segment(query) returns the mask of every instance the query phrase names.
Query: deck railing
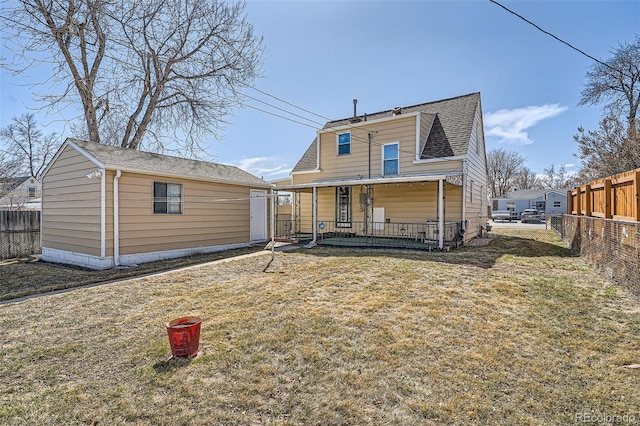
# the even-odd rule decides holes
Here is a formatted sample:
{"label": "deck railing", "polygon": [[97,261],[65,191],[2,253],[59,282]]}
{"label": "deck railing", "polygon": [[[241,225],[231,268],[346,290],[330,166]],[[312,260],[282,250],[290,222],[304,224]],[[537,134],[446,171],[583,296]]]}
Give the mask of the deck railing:
{"label": "deck railing", "polygon": [[[331,221],[318,221],[317,244],[348,246],[392,247],[413,248],[429,250],[438,247],[439,237],[438,222],[432,221],[420,223],[402,223],[353,221],[348,223]],[[444,225],[443,245],[447,248],[456,247],[462,243],[463,229],[462,222],[447,221]],[[289,220],[284,223],[277,223],[276,230],[287,230],[277,237],[281,239],[299,239],[305,236],[310,239],[310,234],[302,234],[293,232],[293,227]]]}

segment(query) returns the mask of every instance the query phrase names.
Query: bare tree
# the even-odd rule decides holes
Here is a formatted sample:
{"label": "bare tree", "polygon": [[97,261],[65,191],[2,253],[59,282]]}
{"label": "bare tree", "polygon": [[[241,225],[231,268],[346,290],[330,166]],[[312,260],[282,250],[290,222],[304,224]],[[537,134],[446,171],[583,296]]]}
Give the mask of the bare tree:
{"label": "bare tree", "polygon": [[559,165],[558,169],[556,169],[555,165],[551,164],[550,166],[544,169],[544,176],[540,180],[543,187],[551,189],[555,189],[564,188],[568,186],[569,182],[569,177],[564,164]]}
{"label": "bare tree", "polygon": [[522,166],[514,178],[514,184],[515,188],[520,189],[535,189],[539,188],[541,184],[540,180],[535,172],[524,166]]}
{"label": "bare tree", "polygon": [[[8,152],[5,150],[0,150],[0,179],[16,176],[20,169],[20,162]],[[0,192],[0,196],[2,195]]]}
{"label": "bare tree", "polygon": [[8,156],[16,166],[16,172],[19,168],[19,173],[24,173],[34,177],[39,177],[42,172],[55,153],[59,145],[57,135],[53,133],[47,135],[43,135],[42,131],[38,129],[37,121],[33,113],[28,113],[17,117],[13,117],[12,123],[0,130],[0,138],[3,142]]}
{"label": "bare tree", "polygon": [[640,167],[640,133],[636,132],[632,134],[625,130],[625,124],[618,118],[614,116],[602,118],[596,131],[585,131],[581,126],[578,130],[578,134],[574,135],[574,139],[578,145],[579,151],[578,155],[581,160],[583,169],[589,170],[581,174],[595,179],[635,169]]}
{"label": "bare tree", "polygon": [[508,151],[504,149],[494,149],[487,152],[488,172],[489,185],[491,192],[491,197],[499,197],[516,188],[516,178],[523,166],[525,159],[518,153],[514,151]]}
{"label": "bare tree", "polygon": [[[17,6],[3,8],[2,15],[8,28],[21,37],[5,38],[5,44],[22,59],[21,65],[51,60],[57,65],[53,80],[66,86],[60,95],[47,98],[51,106],[67,101],[82,105],[85,136],[90,140],[135,149],[142,145],[151,150],[160,151],[165,150],[167,141],[177,141],[180,147],[192,154],[201,151],[200,143],[204,135],[215,134],[226,125],[224,117],[240,102],[239,90],[259,76],[263,53],[262,39],[254,34],[252,25],[245,20],[244,3],[232,3],[220,0],[16,0]],[[28,59],[35,51],[37,59]]]}
{"label": "bare tree", "polygon": [[0,198],[4,197],[14,189],[15,185],[13,183],[15,179],[11,179],[16,176],[20,169],[20,162],[6,150],[0,150]]}
{"label": "bare tree", "polygon": [[640,36],[636,35],[635,39],[629,43],[622,43],[612,52],[613,57],[603,63],[595,63],[587,73],[586,77],[588,81],[582,92],[580,105],[592,105],[607,102],[606,108],[610,111],[621,111],[626,114],[628,125],[628,131],[630,136],[637,131],[636,123],[640,101]]}

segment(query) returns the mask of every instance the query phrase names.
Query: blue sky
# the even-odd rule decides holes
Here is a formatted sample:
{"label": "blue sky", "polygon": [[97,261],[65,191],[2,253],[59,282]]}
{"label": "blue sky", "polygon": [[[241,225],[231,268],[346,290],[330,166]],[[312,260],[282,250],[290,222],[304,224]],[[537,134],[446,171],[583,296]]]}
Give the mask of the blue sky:
{"label": "blue sky", "polygon": [[[264,40],[266,51],[262,77],[254,83],[256,88],[315,114],[302,111],[252,89],[243,90],[247,95],[321,123],[327,118],[338,119],[352,115],[354,98],[358,98],[358,114],[369,113],[481,91],[487,149],[502,148],[516,151],[526,158],[528,167],[539,174],[548,166],[565,164],[570,172],[579,168],[573,136],[580,125],[588,129],[597,129],[602,107],[577,106],[587,71],[593,61],[545,34],[487,0],[468,1],[247,1],[247,17]],[[311,122],[247,98],[247,104],[307,124],[303,125],[247,107],[236,109],[220,140],[209,140],[210,160],[237,165],[265,179],[284,177],[305,151],[321,124]],[[566,1],[505,1],[501,3],[552,33],[596,58],[607,59],[619,42],[630,41],[640,30],[640,0]],[[5,126],[12,117],[37,106],[26,83],[50,72],[42,67],[29,75],[14,77],[1,70],[0,125]],[[57,115],[39,116],[40,124],[51,123],[44,131],[64,132]]]}

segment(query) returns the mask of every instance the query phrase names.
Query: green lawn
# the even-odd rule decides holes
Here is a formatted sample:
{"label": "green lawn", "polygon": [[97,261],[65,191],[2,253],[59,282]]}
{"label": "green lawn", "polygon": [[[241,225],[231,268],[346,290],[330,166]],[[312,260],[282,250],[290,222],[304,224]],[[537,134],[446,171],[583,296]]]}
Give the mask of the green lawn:
{"label": "green lawn", "polygon": [[[278,253],[267,273],[263,273],[268,255],[141,278],[0,306],[0,425],[229,425],[448,424],[527,425],[574,424],[576,420],[629,415],[640,423],[640,370],[627,366],[640,363],[640,313],[638,298],[600,278],[586,263],[570,255],[551,231],[512,235],[505,230],[487,246],[456,249],[449,253],[325,248]],[[202,317],[201,355],[191,361],[171,360],[165,322],[188,314]]]}

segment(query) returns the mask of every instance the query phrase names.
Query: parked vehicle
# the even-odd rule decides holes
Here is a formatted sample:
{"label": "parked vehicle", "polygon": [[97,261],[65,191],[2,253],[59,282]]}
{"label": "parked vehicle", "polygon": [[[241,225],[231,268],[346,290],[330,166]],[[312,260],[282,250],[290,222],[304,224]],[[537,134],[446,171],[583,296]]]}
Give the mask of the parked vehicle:
{"label": "parked vehicle", "polygon": [[521,222],[524,223],[539,223],[543,220],[544,216],[540,213],[535,209],[525,209],[521,214]]}
{"label": "parked vehicle", "polygon": [[513,211],[492,211],[492,220],[497,221],[517,221],[518,217],[517,216],[517,212]]}

